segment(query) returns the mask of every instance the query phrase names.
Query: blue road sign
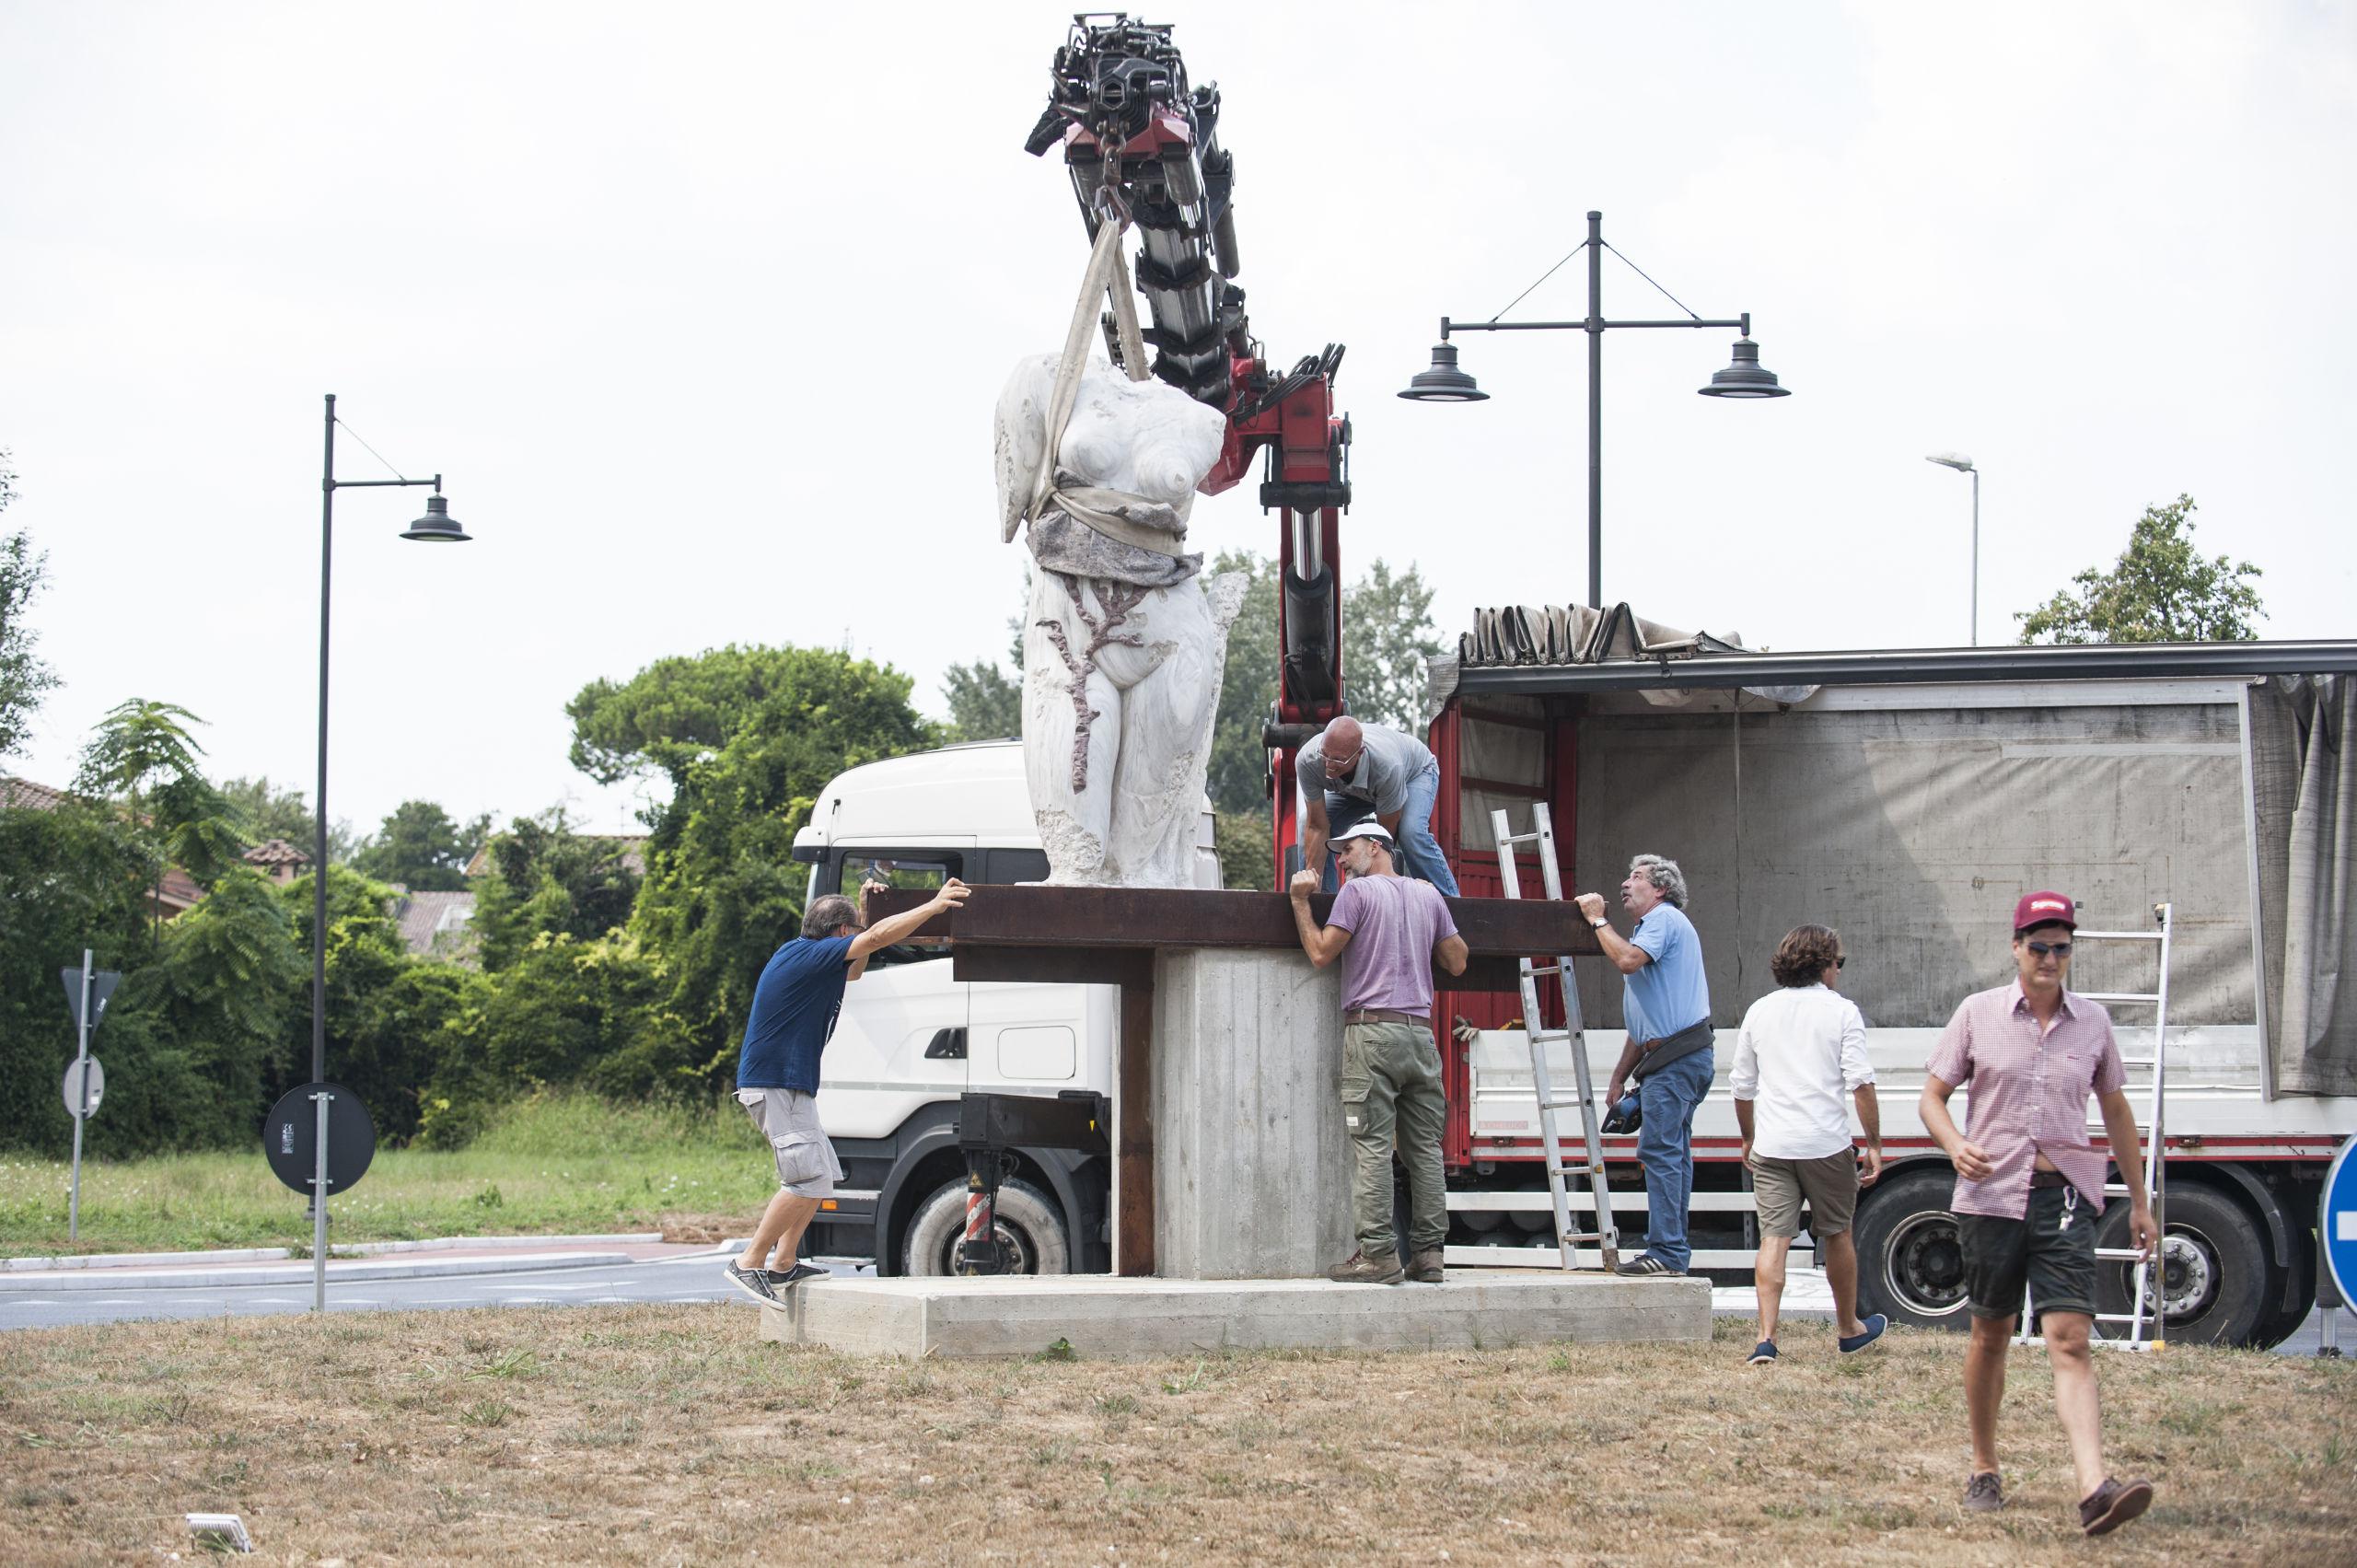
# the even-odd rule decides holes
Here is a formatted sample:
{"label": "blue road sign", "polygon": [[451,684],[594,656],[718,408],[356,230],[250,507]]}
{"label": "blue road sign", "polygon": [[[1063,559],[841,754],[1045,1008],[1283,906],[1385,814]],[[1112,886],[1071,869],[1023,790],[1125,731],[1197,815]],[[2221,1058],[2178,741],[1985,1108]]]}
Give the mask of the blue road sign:
{"label": "blue road sign", "polygon": [[2324,1185],[2319,1222],[2319,1236],[2323,1252],[2342,1302],[2357,1301],[2357,1161],[2351,1156],[2357,1152],[2357,1135],[2346,1140],[2328,1170]]}

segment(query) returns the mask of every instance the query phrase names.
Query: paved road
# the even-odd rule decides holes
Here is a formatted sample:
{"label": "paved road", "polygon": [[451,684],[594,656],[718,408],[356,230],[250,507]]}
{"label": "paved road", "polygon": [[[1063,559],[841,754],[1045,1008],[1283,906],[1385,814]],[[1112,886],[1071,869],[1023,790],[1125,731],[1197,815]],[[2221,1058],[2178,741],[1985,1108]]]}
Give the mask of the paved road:
{"label": "paved road", "polygon": [[[750,1307],[752,1302],[724,1279],[722,1253],[707,1252],[605,1265],[484,1274],[331,1283],[327,1300],[331,1311],[402,1310],[516,1306],[732,1303]],[[153,1319],[299,1313],[309,1309],[312,1295],[308,1284],[272,1283],[171,1289],[81,1290],[47,1295],[0,1291],[0,1330]],[[1797,1319],[1829,1316],[1830,1302],[1819,1273],[1796,1269],[1787,1291],[1785,1313]],[[2313,1356],[2318,1347],[2322,1313],[2316,1313],[2276,1353]],[[1713,1291],[1713,1309],[1721,1316],[1748,1316],[1754,1307],[1748,1288],[1723,1288]],[[842,1277],[873,1276],[873,1265],[844,1260],[819,1260],[832,1272]],[[2340,1320],[2342,1348],[2357,1354],[2357,1318],[2344,1313]]]}
{"label": "paved road", "polygon": [[[752,1303],[724,1278],[722,1255],[703,1251],[693,1255],[604,1265],[486,1274],[330,1283],[327,1304],[330,1311],[401,1310],[515,1306],[727,1302]],[[46,1294],[0,1291],[0,1330],[167,1318],[296,1313],[308,1310],[313,1297],[308,1284],[273,1283],[170,1289],[81,1290]],[[845,1276],[874,1270],[837,1260],[827,1266]]]}

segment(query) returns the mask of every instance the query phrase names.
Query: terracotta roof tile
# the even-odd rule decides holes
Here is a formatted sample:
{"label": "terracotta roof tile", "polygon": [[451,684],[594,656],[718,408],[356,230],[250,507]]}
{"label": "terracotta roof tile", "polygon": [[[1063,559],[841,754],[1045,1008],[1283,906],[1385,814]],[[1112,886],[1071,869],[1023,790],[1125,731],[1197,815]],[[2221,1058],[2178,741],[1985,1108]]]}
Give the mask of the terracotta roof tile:
{"label": "terracotta roof tile", "polygon": [[74,799],[70,792],[17,777],[0,776],[0,808],[34,809],[48,810],[57,808]]}

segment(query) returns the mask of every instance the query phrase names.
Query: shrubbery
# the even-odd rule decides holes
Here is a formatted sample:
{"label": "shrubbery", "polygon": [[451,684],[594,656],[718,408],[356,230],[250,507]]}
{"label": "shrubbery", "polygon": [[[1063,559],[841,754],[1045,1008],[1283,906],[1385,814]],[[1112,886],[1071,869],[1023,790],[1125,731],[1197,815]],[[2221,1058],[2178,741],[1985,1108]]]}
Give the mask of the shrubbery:
{"label": "shrubbery", "polygon": [[[686,1136],[679,1108],[711,1106],[728,1086],[754,981],[772,950],[798,929],[807,875],[788,853],[819,790],[842,768],[933,744],[938,737],[910,705],[907,678],[837,651],[735,648],[656,664],[626,684],[593,683],[574,703],[577,761],[604,779],[635,771],[668,777],[673,798],[653,816],[641,874],[616,840],[575,832],[560,813],[518,819],[491,842],[490,874],[478,878],[474,951],[468,964],[409,954],[389,909],[395,889],[337,864],[328,871],[327,1075],[359,1093],[386,1144],[454,1147],[501,1132],[505,1107],[534,1096],[539,1126],[578,1094],[600,1097],[598,1110],[578,1117],[591,1144],[617,1135],[609,1102],[634,1105],[648,1128]],[[168,703],[128,703],[105,750],[115,780],[145,781],[145,795],[93,793],[57,810],[0,809],[0,1143],[57,1155],[72,1142],[57,1086],[75,1045],[57,972],[92,947],[99,967],[126,971],[93,1045],[109,1071],[105,1109],[89,1123],[87,1148],[110,1156],[250,1144],[271,1102],[310,1076],[312,880],[275,886],[216,850],[251,829],[237,801],[187,772],[196,752]],[[176,920],[155,922],[149,894],[180,846],[209,846],[201,876],[208,896]]]}

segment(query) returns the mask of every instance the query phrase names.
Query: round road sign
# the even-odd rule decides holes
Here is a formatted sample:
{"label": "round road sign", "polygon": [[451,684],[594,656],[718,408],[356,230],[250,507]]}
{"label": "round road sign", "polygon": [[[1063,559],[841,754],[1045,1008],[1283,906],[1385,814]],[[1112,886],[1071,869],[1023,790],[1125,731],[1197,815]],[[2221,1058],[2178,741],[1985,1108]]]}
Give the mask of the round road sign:
{"label": "round road sign", "polygon": [[105,1078],[99,1061],[93,1056],[87,1059],[87,1113],[81,1108],[81,1083],[85,1063],[82,1059],[68,1064],[62,1084],[62,1098],[69,1115],[94,1114],[99,1109],[104,1089]]}
{"label": "round road sign", "polygon": [[361,1179],[374,1158],[374,1124],[356,1093],[343,1086],[314,1082],[288,1091],[271,1110],[263,1128],[264,1153],[273,1174],[291,1190],[308,1195],[317,1166],[317,1094],[329,1094],[329,1195],[346,1191]]}
{"label": "round road sign", "polygon": [[2322,1251],[2343,1303],[2357,1302],[2357,1161],[2351,1156],[2357,1152],[2357,1135],[2346,1140],[2329,1167],[2323,1188],[2318,1233]]}

